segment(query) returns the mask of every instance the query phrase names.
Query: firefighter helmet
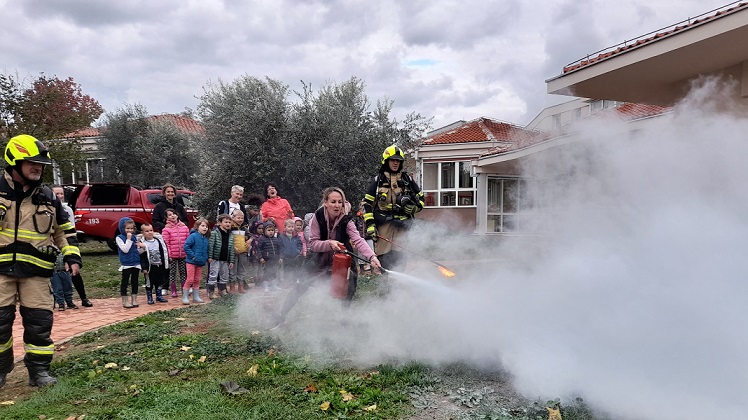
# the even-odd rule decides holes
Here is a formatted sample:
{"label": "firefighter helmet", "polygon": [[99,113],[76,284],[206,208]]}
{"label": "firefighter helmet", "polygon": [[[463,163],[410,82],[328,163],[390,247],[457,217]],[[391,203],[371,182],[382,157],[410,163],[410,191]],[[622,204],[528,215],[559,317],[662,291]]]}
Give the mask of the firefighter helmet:
{"label": "firefighter helmet", "polygon": [[382,156],[382,164],[384,165],[388,159],[392,159],[401,161],[405,161],[405,156],[402,150],[398,146],[392,145],[385,149]]}
{"label": "firefighter helmet", "polygon": [[16,166],[22,161],[26,161],[44,164],[52,164],[49,154],[49,149],[40,141],[34,137],[26,134],[22,134],[14,137],[9,140],[4,152],[5,160],[10,166]]}

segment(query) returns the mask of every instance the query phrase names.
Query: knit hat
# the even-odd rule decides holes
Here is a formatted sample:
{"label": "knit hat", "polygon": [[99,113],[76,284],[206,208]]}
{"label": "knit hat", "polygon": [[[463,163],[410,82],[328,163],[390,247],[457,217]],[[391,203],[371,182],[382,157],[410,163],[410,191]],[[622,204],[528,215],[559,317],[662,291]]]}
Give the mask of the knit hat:
{"label": "knit hat", "polygon": [[263,228],[266,229],[270,227],[272,227],[274,230],[276,227],[275,223],[271,221],[268,221],[263,224]]}

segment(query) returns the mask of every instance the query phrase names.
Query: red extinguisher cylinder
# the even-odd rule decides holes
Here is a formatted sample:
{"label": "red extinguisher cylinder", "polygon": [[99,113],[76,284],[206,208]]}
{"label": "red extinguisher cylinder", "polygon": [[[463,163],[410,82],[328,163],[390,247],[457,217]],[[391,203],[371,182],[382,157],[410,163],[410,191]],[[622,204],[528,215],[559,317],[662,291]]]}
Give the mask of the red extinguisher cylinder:
{"label": "red extinguisher cylinder", "polygon": [[[333,298],[342,299],[347,298],[348,292],[348,276],[352,260],[351,256],[342,252],[338,252],[333,255],[332,273],[330,294]],[[341,246],[342,251],[346,249]]]}

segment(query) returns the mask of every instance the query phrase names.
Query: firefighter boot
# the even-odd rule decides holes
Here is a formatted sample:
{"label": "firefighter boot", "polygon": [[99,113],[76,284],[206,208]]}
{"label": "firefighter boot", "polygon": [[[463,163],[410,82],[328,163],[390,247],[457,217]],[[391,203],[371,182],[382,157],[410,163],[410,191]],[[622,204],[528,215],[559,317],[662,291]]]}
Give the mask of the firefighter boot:
{"label": "firefighter boot", "polygon": [[125,295],[123,296],[122,297],[122,304],[124,308],[131,308],[133,307],[129,301],[128,297],[129,296]]}
{"label": "firefighter boot", "polygon": [[198,287],[194,287],[192,292],[193,296],[193,303],[202,303],[205,301],[201,299],[199,295],[199,289]]}
{"label": "firefighter boot", "polygon": [[147,304],[151,305],[155,303],[153,299],[153,294],[151,289],[147,288],[146,287],[147,303]]}
{"label": "firefighter boot", "polygon": [[190,304],[189,299],[189,293],[187,289],[183,289],[182,292],[182,302],[184,305],[188,305]]}
{"label": "firefighter boot", "polygon": [[132,307],[139,307],[138,302],[137,304],[137,300],[138,294],[136,293],[131,295],[131,303]]}
{"label": "firefighter boot", "polygon": [[163,297],[163,291],[161,288],[157,288],[156,291],[156,301],[162,303],[168,303],[168,300]]}
{"label": "firefighter boot", "polygon": [[11,372],[14,366],[12,328],[14,322],[16,309],[14,305],[10,306],[0,307],[0,388],[5,384],[7,374]]}
{"label": "firefighter boot", "polygon": [[24,363],[27,368],[29,375],[29,385],[41,387],[56,384],[57,380],[49,374],[49,370],[54,351],[54,345],[50,337],[53,320],[53,315],[51,311],[42,309],[32,309],[21,306],[20,311],[22,316],[24,331],[24,340],[26,352],[24,359]]}

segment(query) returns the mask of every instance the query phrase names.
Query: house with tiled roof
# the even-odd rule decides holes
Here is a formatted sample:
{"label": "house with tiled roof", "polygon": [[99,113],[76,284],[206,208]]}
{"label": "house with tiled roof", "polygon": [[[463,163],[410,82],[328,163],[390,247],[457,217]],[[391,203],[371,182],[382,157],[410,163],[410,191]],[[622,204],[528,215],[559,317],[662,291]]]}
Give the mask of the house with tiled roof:
{"label": "house with tiled roof", "polygon": [[[558,148],[578,141],[575,124],[583,122],[608,121],[619,123],[610,125],[624,131],[637,131],[652,125],[652,120],[666,118],[672,113],[672,107],[642,104],[611,102],[602,105],[596,100],[579,98],[574,104],[563,104],[548,108],[525,127],[483,117],[471,121],[458,123],[429,133],[415,154],[416,162],[425,199],[425,207],[418,217],[423,219],[460,221],[451,224],[473,233],[509,235],[529,233],[522,224],[523,212],[534,210],[523,203],[531,202],[529,195],[547,180],[527,179],[521,172],[528,158],[553,158]],[[579,114],[578,119],[554,118],[568,113]]]}
{"label": "house with tiled roof", "polygon": [[[106,182],[104,169],[105,159],[98,154],[98,141],[103,137],[101,129],[94,127],[86,127],[62,136],[62,139],[75,140],[79,142],[82,151],[86,156],[84,166],[79,168],[60,168],[56,162],[53,164],[54,182],[58,184],[71,183]],[[172,125],[187,134],[204,135],[206,130],[199,122],[187,117],[173,114],[160,114],[147,117],[147,121],[152,124],[165,124]]]}
{"label": "house with tiled roof", "polygon": [[748,2],[735,2],[722,7],[590,54],[563,67],[561,74],[546,81],[548,93],[665,106],[671,106],[686,95],[694,78],[701,76],[716,76],[736,81],[733,99],[744,105],[748,103],[748,49],[744,46],[748,35]]}
{"label": "house with tiled roof", "polygon": [[421,217],[427,219],[458,220],[477,234],[529,234],[522,225],[523,211],[529,211],[525,198],[541,180],[527,179],[522,172],[523,163],[534,158],[551,159],[558,155],[559,147],[569,147],[579,140],[578,129],[583,122],[608,119],[618,123],[606,125],[612,131],[619,130],[630,132],[655,129],[671,120],[676,111],[675,104],[686,95],[696,77],[713,76],[733,80],[731,98],[737,106],[727,107],[732,112],[745,113],[748,109],[748,49],[744,47],[748,34],[748,2],[735,2],[701,15],[594,53],[563,67],[561,74],[546,81],[548,93],[572,96],[570,101],[547,108],[525,127],[484,118],[458,124],[430,133],[416,154],[420,177],[427,201]]}

